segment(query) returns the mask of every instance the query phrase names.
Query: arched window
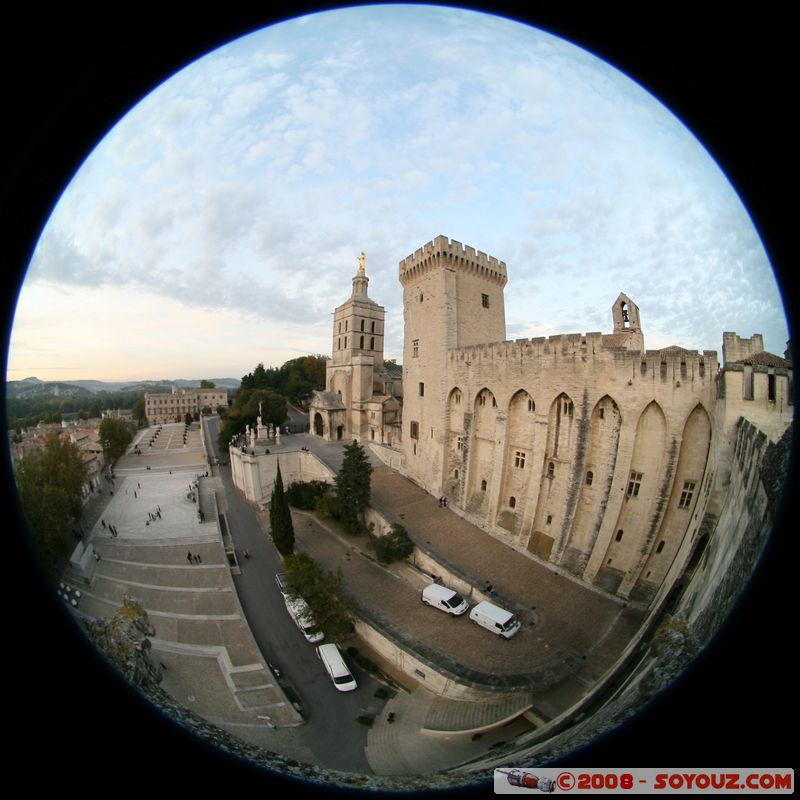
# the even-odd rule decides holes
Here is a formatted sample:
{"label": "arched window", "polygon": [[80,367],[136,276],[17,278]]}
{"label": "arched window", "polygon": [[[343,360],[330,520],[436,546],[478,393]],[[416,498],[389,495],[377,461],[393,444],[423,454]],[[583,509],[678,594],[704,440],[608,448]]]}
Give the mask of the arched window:
{"label": "arched window", "polygon": [[360,322],[360,328],[362,332],[364,331],[365,327],[365,321],[363,318]]}
{"label": "arched window", "polygon": [[592,471],[588,471],[586,475],[586,485],[591,486],[593,482],[593,473]]}
{"label": "arched window", "polygon": [[659,554],[663,551],[665,545],[665,541],[661,540],[663,541],[660,541],[656,549],[656,553]]}
{"label": "arched window", "polygon": [[535,406],[534,402],[532,398],[529,398],[527,402],[529,412],[533,412],[535,410]]}
{"label": "arched window", "polygon": [[454,478],[457,480],[459,477],[459,471],[460,470],[456,469],[454,471]]}
{"label": "arched window", "polygon": [[360,349],[363,349],[364,347],[364,335],[360,336],[360,346],[359,344]]}
{"label": "arched window", "polygon": [[554,477],[554,464],[552,461],[548,463],[547,473],[547,477],[552,478]]}
{"label": "arched window", "polygon": [[482,480],[481,483],[481,491],[486,491],[487,487],[487,482],[486,480]]}
{"label": "arched window", "polygon": [[623,537],[623,531],[621,528],[619,531],[618,529],[615,539],[616,543],[617,542],[621,541]]}
{"label": "arched window", "polygon": [[509,505],[511,509],[515,508],[516,504],[516,498],[512,495],[509,499]]}

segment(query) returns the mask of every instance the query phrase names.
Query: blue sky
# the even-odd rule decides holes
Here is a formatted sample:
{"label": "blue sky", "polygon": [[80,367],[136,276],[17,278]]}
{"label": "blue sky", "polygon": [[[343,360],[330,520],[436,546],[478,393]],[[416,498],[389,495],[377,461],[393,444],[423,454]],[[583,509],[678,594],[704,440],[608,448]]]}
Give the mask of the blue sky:
{"label": "blue sky", "polygon": [[366,251],[371,297],[387,308],[387,358],[402,352],[402,293],[397,277],[398,261],[437,235],[444,234],[507,262],[507,338],[611,330],[610,305],[622,290],[639,305],[647,348],[677,344],[692,349],[720,349],[723,330],[764,334],[767,350],[782,354],[788,334],[777,287],[757,232],[725,176],[688,130],[642,88],[601,60],[555,37],[509,20],[457,9],[394,5],[330,11],[282,23],[238,40],[195,62],[146,97],[104,138],[69,185],[43,232],[19,300],[10,348],[8,379],[240,377],[260,361],[272,366],[306,353],[330,353],[331,311],[348,297],[360,250]]}

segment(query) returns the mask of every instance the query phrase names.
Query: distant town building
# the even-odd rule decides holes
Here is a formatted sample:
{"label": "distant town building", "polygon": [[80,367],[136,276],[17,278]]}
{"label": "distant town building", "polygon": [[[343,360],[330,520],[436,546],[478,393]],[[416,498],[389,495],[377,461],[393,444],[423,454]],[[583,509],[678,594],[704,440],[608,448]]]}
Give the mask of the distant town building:
{"label": "distant town building", "polygon": [[145,393],[145,414],[150,425],[162,424],[171,422],[182,421],[187,413],[193,414],[200,414],[205,407],[214,412],[221,406],[226,408],[228,401],[228,390],[223,388],[181,388],[173,386],[171,392],[153,393]]}

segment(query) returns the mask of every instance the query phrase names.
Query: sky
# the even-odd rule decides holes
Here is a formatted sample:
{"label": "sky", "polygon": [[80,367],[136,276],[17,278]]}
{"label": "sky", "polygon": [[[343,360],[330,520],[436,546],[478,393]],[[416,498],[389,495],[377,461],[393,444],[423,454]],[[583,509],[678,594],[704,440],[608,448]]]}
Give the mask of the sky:
{"label": "sky", "polygon": [[100,380],[241,377],[261,362],[270,367],[308,353],[331,354],[332,311],[349,297],[361,250],[365,252],[370,297],[387,308],[386,357],[402,359],[402,296],[397,263],[440,234],[506,261],[506,337],[510,339],[592,331],[611,332],[611,304],[622,291],[638,305],[647,349],[671,346],[721,351],[722,332],[763,333],[766,350],[782,355],[788,335],[779,292],[763,245],[734,189],[701,144],[669,111],[635,82],[591,54],[542,31],[505,19],[462,9],[393,5],[334,10],[291,20],[243,37],[191,64],[143,99],[107,134],[68,185],[41,234],[18,302],[9,351],[7,379]]}

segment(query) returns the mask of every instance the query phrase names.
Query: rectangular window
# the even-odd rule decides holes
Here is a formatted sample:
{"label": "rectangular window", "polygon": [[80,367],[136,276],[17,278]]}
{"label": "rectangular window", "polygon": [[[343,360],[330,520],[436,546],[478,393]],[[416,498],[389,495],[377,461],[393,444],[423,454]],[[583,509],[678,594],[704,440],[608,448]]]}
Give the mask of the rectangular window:
{"label": "rectangular window", "polygon": [[525,465],[525,460],[526,456],[525,452],[519,451],[515,451],[515,467],[518,468],[523,469]]}
{"label": "rectangular window", "polygon": [[489,295],[487,294],[483,294],[481,295],[482,299],[482,307],[485,308],[489,308]]}
{"label": "rectangular window", "polygon": [[462,452],[464,445],[464,437],[462,436],[458,436],[457,439],[457,449]]}
{"label": "rectangular window", "polygon": [[424,382],[419,382],[419,396],[424,396]]}
{"label": "rectangular window", "polygon": [[642,479],[642,473],[631,471],[629,481],[627,492],[627,497],[629,498],[638,496],[640,486]]}
{"label": "rectangular window", "polygon": [[774,374],[768,374],[768,402],[776,402],[776,378]]}
{"label": "rectangular window", "polygon": [[695,490],[696,485],[696,481],[685,481],[683,487],[678,506],[683,509],[688,509],[691,504]]}
{"label": "rectangular window", "polygon": [[410,437],[413,439],[419,439],[419,427],[418,422],[414,421],[410,421]]}
{"label": "rectangular window", "polygon": [[374,350],[375,348],[375,339],[374,337],[370,337],[370,350]]}
{"label": "rectangular window", "polygon": [[412,346],[413,348],[412,357],[417,358],[419,354],[419,341],[419,339],[412,340]]}

